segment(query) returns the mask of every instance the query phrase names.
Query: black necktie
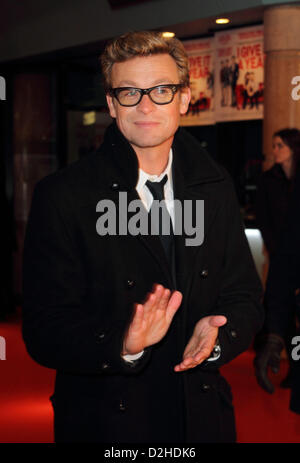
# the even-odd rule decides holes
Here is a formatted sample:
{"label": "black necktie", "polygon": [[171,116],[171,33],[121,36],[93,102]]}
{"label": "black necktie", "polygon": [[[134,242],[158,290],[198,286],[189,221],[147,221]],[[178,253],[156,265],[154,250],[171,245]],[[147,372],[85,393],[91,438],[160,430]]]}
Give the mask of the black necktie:
{"label": "black necktie", "polygon": [[[158,211],[158,224],[159,236],[169,262],[171,265],[172,259],[173,232],[173,231],[171,218],[167,209],[165,202],[163,201]],[[146,184],[152,195],[154,200],[160,201],[164,200],[164,186],[168,179],[167,173],[160,182],[151,182],[149,179]],[[162,224],[164,216],[166,220],[169,220],[170,228],[170,233],[166,234],[163,234],[163,228]],[[149,212],[151,220],[151,213],[152,205]]]}

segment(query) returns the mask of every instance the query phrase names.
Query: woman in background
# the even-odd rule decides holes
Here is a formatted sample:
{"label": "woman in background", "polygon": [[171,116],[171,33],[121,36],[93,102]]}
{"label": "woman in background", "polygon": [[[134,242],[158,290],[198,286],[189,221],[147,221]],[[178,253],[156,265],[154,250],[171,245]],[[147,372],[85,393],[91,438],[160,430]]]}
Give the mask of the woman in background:
{"label": "woman in background", "polygon": [[283,129],[274,133],[273,138],[273,151],[274,163],[273,167],[262,174],[261,180],[258,186],[256,206],[256,215],[258,228],[260,229],[266,248],[271,259],[277,248],[280,237],[284,226],[289,204],[291,192],[293,188],[296,171],[297,171],[300,157],[300,131],[297,129]]}
{"label": "woman in background", "polygon": [[[296,174],[300,166],[299,162],[300,156],[300,131],[295,128],[288,128],[277,131],[273,135],[273,149],[274,165],[268,170],[263,173],[258,187],[256,205],[256,212],[257,226],[261,232],[263,240],[271,262],[278,249],[281,237],[285,227],[291,196],[294,186]],[[290,325],[290,333],[285,340],[288,353],[292,347],[290,341],[291,337],[295,335],[295,322],[292,318]],[[256,337],[254,347],[257,351],[264,342],[264,336],[267,332],[266,327]],[[290,374],[281,384],[282,387],[290,387]],[[294,305],[294,299],[289,302]],[[294,211],[294,213],[300,213],[300,211]]]}

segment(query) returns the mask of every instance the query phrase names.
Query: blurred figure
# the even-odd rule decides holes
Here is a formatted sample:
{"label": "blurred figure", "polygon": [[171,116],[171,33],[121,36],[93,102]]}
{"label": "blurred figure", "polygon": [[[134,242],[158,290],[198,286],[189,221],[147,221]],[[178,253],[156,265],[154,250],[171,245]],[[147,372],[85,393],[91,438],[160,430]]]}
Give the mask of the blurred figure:
{"label": "blurred figure", "polygon": [[221,106],[224,106],[225,104],[225,82],[226,78],[225,71],[225,66],[224,61],[221,61],[220,75],[221,91],[222,95],[221,100]]}
{"label": "blurred figure", "polygon": [[[255,371],[258,383],[263,389],[270,393],[274,392],[274,386],[267,375],[270,367],[274,374],[279,372],[281,352],[285,346],[290,353],[290,360],[293,366],[291,370],[291,391],[290,410],[300,414],[300,378],[299,319],[300,307],[299,303],[300,287],[300,176],[298,170],[286,226],[283,232],[278,249],[271,260],[265,295],[265,303],[267,307],[266,325],[267,333],[265,340],[254,361]],[[294,337],[290,341],[290,346],[287,346],[285,341],[290,329],[290,323],[296,316],[298,320],[298,327]],[[291,305],[291,300],[295,301]]]}
{"label": "blurred figure", "polygon": [[230,82],[232,91],[231,92],[231,98],[232,100],[231,105],[232,107],[236,106],[236,88],[237,82],[239,75],[239,66],[234,55],[231,59],[230,74]]}
{"label": "blurred figure", "polygon": [[[263,173],[258,187],[256,205],[256,211],[257,225],[261,232],[265,246],[269,256],[270,266],[270,270],[272,267],[272,262],[279,249],[279,245],[285,225],[291,200],[291,195],[294,189],[296,174],[299,169],[300,149],[300,130],[293,128],[288,128],[274,132],[273,139],[273,154],[275,163],[272,168]],[[290,317],[289,328],[286,330],[284,339],[290,359],[291,339],[295,334],[296,329],[295,324],[294,317]],[[255,350],[258,351],[265,345],[267,335],[269,331],[266,320],[263,330],[256,337],[254,345]],[[288,304],[287,312],[291,313],[295,313],[295,299],[294,295],[290,293]],[[289,373],[287,377],[282,383],[282,387],[290,387],[290,377]],[[272,304],[268,304],[266,294],[265,301],[265,310],[268,311],[272,310]],[[269,283],[267,283],[267,290],[269,291]]]}
{"label": "blurred figure", "polygon": [[283,129],[274,133],[273,138],[273,151],[274,163],[273,167],[263,173],[260,181],[258,185],[256,205],[256,209],[257,225],[261,232],[268,253],[271,259],[277,249],[279,240],[281,236],[287,214],[290,198],[294,183],[295,176],[300,157],[300,131],[297,129]]}
{"label": "blurred figure", "polygon": [[230,68],[229,59],[226,59],[225,61],[224,74],[224,84],[225,100],[224,104],[225,106],[229,106],[231,101],[231,86],[230,77],[231,73]]}
{"label": "blurred figure", "polygon": [[248,102],[249,102],[251,110],[254,106],[254,103],[256,107],[258,110],[258,100],[259,94],[257,82],[256,82],[254,73],[252,72],[247,72],[245,75],[244,93],[243,108],[244,109],[245,109]]}

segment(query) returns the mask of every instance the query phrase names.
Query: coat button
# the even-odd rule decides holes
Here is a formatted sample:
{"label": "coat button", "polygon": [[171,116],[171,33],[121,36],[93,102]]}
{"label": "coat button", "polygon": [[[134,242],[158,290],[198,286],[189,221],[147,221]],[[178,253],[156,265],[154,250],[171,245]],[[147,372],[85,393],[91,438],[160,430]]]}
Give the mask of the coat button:
{"label": "coat button", "polygon": [[115,182],[111,184],[111,189],[115,191],[118,190],[119,190],[119,184],[116,182]]}
{"label": "coat button", "polygon": [[104,370],[108,369],[110,365],[108,363],[104,362],[101,366],[102,369]]}
{"label": "coat button", "polygon": [[124,402],[121,400],[119,404],[119,410],[123,412],[127,409],[126,408]]}
{"label": "coat button", "polygon": [[129,278],[126,282],[128,288],[133,288],[135,285],[135,281],[130,279]]}
{"label": "coat button", "polygon": [[233,338],[237,338],[237,332],[235,330],[231,330],[230,333],[231,337]]}
{"label": "coat button", "polygon": [[103,332],[99,333],[98,332],[96,336],[97,342],[99,342],[103,341],[103,340],[105,337],[105,333]]}
{"label": "coat button", "polygon": [[208,274],[208,270],[207,269],[203,269],[200,273],[201,277],[203,278],[207,278]]}
{"label": "coat button", "polygon": [[209,384],[202,384],[201,387],[201,391],[204,392],[208,392],[210,389],[211,388]]}

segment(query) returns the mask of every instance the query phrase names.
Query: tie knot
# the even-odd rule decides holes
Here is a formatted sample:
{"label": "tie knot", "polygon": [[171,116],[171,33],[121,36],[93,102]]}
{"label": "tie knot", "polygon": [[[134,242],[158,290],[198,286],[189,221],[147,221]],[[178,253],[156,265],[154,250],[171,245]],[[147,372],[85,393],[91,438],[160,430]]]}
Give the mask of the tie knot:
{"label": "tie knot", "polygon": [[168,179],[167,173],[162,179],[160,182],[153,182],[149,180],[147,180],[146,185],[152,194],[153,198],[157,200],[163,200],[164,198],[164,186]]}

